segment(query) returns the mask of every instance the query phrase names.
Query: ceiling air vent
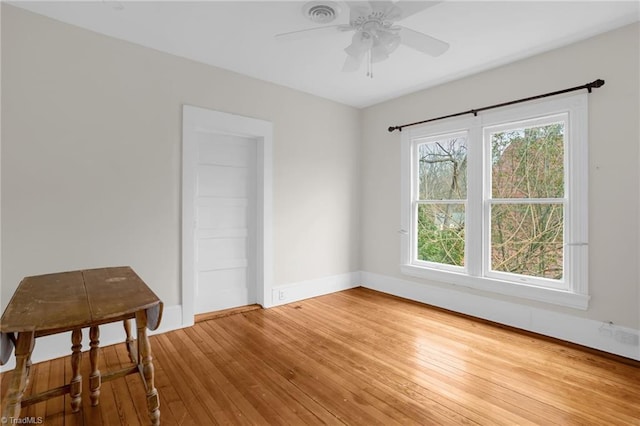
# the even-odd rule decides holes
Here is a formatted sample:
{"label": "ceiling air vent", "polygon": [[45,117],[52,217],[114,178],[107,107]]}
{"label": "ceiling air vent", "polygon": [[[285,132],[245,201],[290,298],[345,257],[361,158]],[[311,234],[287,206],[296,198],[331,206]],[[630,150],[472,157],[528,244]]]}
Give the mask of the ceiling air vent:
{"label": "ceiling air vent", "polygon": [[336,18],[340,11],[339,6],[335,2],[327,1],[314,1],[306,3],[303,7],[303,15],[312,21],[312,22],[324,24],[331,22]]}

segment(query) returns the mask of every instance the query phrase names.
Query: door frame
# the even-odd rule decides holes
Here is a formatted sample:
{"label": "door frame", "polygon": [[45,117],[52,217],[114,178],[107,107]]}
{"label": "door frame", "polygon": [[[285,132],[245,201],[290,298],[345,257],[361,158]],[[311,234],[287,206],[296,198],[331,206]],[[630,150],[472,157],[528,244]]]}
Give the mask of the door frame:
{"label": "door frame", "polygon": [[257,143],[256,174],[256,263],[255,267],[256,277],[256,302],[265,308],[272,305],[271,299],[273,270],[272,233],[272,162],[273,126],[271,122],[183,104],[182,141],[182,247],[182,326],[194,325],[196,271],[195,243],[196,213],[195,209],[196,195],[198,150],[197,149],[197,133],[220,134],[255,139]]}

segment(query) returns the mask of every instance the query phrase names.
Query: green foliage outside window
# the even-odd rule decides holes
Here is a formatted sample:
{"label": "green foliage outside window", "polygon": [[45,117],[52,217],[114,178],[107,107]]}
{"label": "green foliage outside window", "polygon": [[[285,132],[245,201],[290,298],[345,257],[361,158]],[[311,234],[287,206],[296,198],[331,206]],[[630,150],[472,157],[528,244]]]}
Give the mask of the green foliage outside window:
{"label": "green foliage outside window", "polygon": [[427,204],[418,206],[418,259],[428,261],[458,266],[464,266],[465,239],[464,212],[464,206],[438,205]]}

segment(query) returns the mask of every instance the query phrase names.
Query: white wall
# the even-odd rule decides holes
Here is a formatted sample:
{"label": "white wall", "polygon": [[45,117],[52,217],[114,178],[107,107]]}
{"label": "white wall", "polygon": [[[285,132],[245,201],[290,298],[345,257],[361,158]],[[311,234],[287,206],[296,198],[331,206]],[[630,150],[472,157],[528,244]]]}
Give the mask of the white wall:
{"label": "white wall", "polygon": [[180,305],[180,263],[181,113],[183,103],[270,121],[274,124],[274,285],[285,285],[359,271],[359,110],[343,105],[80,29],[2,3],[2,233],[2,306],[3,310],[22,277],[49,272],[112,265],[131,265],[168,306]]}
{"label": "white wall", "polygon": [[[429,301],[428,292],[448,295],[437,302],[454,310],[462,300],[494,300],[496,305],[507,303],[521,322],[525,325],[532,310],[589,321],[589,327],[610,321],[623,328],[640,331],[639,248],[639,182],[640,52],[640,25],[634,24],[584,41],[521,61],[370,107],[362,112],[363,140],[362,179],[364,183],[362,202],[362,268],[379,282],[383,276],[424,294],[424,300]],[[598,78],[604,79],[607,83],[589,96],[590,167],[589,172],[589,287],[592,298],[587,312],[454,287],[445,284],[416,279],[400,274],[400,235],[400,134],[385,132],[387,126],[408,123],[588,83]],[[492,310],[491,303],[487,301],[487,311]],[[553,335],[553,326],[545,334]],[[637,343],[632,350],[639,354]]]}

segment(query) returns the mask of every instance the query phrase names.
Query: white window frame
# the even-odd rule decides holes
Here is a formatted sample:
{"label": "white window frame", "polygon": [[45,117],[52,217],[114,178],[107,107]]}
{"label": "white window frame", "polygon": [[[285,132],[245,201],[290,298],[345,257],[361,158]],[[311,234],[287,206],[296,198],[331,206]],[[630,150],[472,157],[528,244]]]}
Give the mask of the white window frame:
{"label": "white window frame", "polygon": [[[475,116],[450,119],[404,130],[401,139],[401,273],[411,276],[511,296],[580,309],[587,309],[589,300],[588,285],[588,115],[587,93],[534,102],[482,112]],[[489,271],[489,207],[490,185],[489,148],[484,129],[563,114],[568,117],[568,125],[565,129],[565,145],[564,248],[564,278],[560,281]],[[415,251],[417,231],[416,205],[417,195],[417,145],[438,136],[461,132],[467,132],[467,183],[465,264],[462,268],[417,260]]]}

